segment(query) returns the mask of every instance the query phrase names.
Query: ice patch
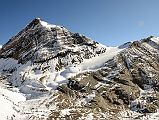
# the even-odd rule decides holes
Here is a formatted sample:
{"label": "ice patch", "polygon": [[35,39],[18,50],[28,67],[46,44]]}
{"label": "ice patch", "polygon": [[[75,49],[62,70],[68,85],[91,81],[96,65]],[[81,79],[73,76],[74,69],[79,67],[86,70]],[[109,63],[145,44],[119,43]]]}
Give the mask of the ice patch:
{"label": "ice patch", "polygon": [[155,37],[151,38],[151,40],[158,44],[159,44],[159,37]]}
{"label": "ice patch", "polygon": [[117,47],[107,47],[106,50],[106,52],[101,54],[98,56],[91,58],[93,59],[84,60],[84,62],[82,62],[79,66],[79,68],[82,70],[80,71],[87,70],[92,70],[100,68],[103,64],[104,65],[105,62],[111,59],[116,55],[123,50],[125,49],[120,49]]}
{"label": "ice patch", "polygon": [[56,25],[48,24],[48,23],[44,21],[40,21],[41,25],[49,29],[53,27],[56,27]]}

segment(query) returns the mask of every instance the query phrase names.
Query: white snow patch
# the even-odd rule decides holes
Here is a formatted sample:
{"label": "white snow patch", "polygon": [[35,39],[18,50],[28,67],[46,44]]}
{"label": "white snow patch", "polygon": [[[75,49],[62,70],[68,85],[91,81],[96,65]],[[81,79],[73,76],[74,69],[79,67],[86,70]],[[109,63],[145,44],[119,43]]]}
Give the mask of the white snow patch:
{"label": "white snow patch", "polygon": [[23,101],[27,100],[26,99],[21,93],[15,92],[10,91],[6,89],[0,88],[0,105],[1,107],[0,112],[0,116],[1,120],[13,119],[16,114],[17,117],[17,115],[20,110],[18,104],[18,102]]}
{"label": "white snow patch", "polygon": [[44,21],[40,21],[41,25],[44,26],[49,29],[53,27],[57,27],[55,26],[57,25],[49,24],[48,23]]}
{"label": "white snow patch", "polygon": [[159,37],[155,37],[151,38],[151,40],[158,44],[159,44]]}
{"label": "white snow patch", "polygon": [[95,92],[93,92],[93,93],[86,96],[84,96],[86,97],[82,99],[81,102],[81,103],[85,104],[84,105],[88,103],[92,100],[93,100],[93,99],[95,96]]}
{"label": "white snow patch", "polygon": [[120,49],[117,47],[107,47],[106,50],[106,52],[101,54],[98,56],[91,58],[93,59],[84,60],[84,62],[83,62],[79,65],[81,70],[81,71],[86,70],[92,70],[100,68],[103,64],[104,65],[105,62],[111,59],[116,55],[124,49]]}
{"label": "white snow patch", "polygon": [[61,110],[61,111],[60,115],[64,117],[67,115],[68,115],[72,114],[69,112],[73,109],[65,109]]}
{"label": "white snow patch", "polygon": [[85,120],[93,120],[94,116],[93,118],[93,113],[89,113],[86,118]]}
{"label": "white snow patch", "polygon": [[77,65],[72,65],[67,67],[59,72],[59,75],[56,75],[56,79],[58,79],[55,81],[59,81],[60,77],[63,79],[62,81],[67,79],[68,78],[72,77],[80,73],[87,71],[95,70],[103,66],[105,62],[106,62],[111,59],[116,55],[123,50],[125,49],[120,49],[117,47],[107,47],[106,52],[101,54],[98,56],[94,57],[90,59],[83,59],[85,60],[81,63]]}

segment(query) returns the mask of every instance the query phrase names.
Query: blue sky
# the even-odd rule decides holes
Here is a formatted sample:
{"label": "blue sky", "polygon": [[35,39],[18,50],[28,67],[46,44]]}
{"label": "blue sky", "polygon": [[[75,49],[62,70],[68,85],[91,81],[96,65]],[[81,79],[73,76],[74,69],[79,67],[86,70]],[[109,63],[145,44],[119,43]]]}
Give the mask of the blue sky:
{"label": "blue sky", "polygon": [[152,35],[159,36],[159,0],[0,0],[0,44],[6,43],[11,37],[15,35],[30,22],[33,18],[39,17],[45,21],[50,22],[48,23],[56,24],[64,26],[70,30],[74,32],[78,32],[87,36],[91,38],[96,41],[100,42],[103,44],[110,46],[114,46],[119,45],[125,42],[140,39]]}

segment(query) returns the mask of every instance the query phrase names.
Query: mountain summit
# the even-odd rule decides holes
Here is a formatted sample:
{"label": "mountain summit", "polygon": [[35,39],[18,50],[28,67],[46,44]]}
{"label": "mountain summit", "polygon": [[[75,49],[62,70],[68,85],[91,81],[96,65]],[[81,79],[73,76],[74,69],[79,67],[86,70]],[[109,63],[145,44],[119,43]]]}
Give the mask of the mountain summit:
{"label": "mountain summit", "polygon": [[[15,59],[19,61],[19,63],[25,63],[29,60],[31,60],[35,62],[41,62],[49,60],[54,58],[63,57],[58,60],[62,60],[65,56],[69,56],[73,58],[67,59],[68,62],[80,62],[84,60],[82,59],[87,59],[95,56],[100,53],[105,52],[105,47],[101,45],[94,41],[93,41],[86,37],[77,33],[73,33],[69,31],[65,28],[61,26],[53,25],[47,23],[41,20],[39,19],[41,18],[36,18],[30,23],[21,31],[15,36],[11,38],[9,42],[5,44],[0,52],[1,56],[4,57],[10,57]],[[62,64],[69,64],[66,62]]]}
{"label": "mountain summit", "polygon": [[54,120],[59,119],[68,120],[72,120],[76,119],[81,120],[103,120],[110,119],[114,120],[139,119],[159,119],[158,115],[159,107],[159,38],[153,36],[137,41],[126,43],[118,47],[107,47],[86,37],[78,33],[74,33],[61,26],[53,25],[43,21],[39,18],[36,18],[28,24],[25,28],[7,42],[0,50],[0,95],[1,105],[5,107],[4,111],[0,110],[0,114],[2,120],[10,119],[21,120]]}

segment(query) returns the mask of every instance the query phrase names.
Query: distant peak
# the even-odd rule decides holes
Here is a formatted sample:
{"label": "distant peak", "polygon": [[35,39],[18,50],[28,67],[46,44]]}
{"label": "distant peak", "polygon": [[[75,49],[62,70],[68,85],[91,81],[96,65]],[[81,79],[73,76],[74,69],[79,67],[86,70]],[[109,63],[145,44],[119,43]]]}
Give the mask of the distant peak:
{"label": "distant peak", "polygon": [[127,42],[117,47],[120,49],[126,48],[130,46],[130,45],[134,42],[131,41]]}
{"label": "distant peak", "polygon": [[32,20],[27,27],[30,28],[35,26],[41,22],[41,19],[40,18],[36,18]]}
{"label": "distant peak", "polygon": [[42,19],[38,17],[34,19],[40,20]]}
{"label": "distant peak", "polygon": [[32,20],[33,23],[37,23],[37,24],[41,22],[42,21],[41,18],[36,18]]}
{"label": "distant peak", "polygon": [[56,25],[50,24],[44,21],[40,18],[36,17],[38,18],[33,19],[29,24],[28,26],[29,28],[33,28],[34,26],[39,25],[41,26],[49,29],[53,27],[56,27]]}

